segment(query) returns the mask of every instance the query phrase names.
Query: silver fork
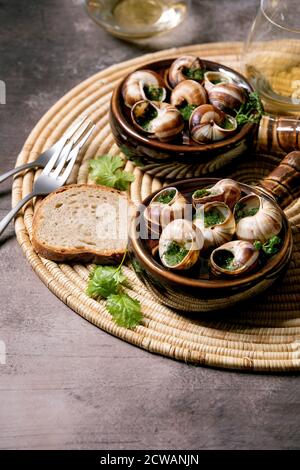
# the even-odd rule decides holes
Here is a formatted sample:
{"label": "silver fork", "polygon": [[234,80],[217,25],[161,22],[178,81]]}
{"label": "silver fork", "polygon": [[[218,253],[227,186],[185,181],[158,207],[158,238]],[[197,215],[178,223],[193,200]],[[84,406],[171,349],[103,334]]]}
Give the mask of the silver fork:
{"label": "silver fork", "polygon": [[42,153],[35,161],[27,163],[12,169],[1,175],[0,176],[0,183],[1,183],[11,176],[24,171],[31,168],[44,168],[47,164],[53,155],[55,151],[61,150],[66,144],[69,139],[72,138],[86,120],[88,116],[84,116],[78,121],[71,125],[59,140],[51,147]]}
{"label": "silver fork", "polygon": [[23,199],[4,217],[0,223],[0,236],[9,223],[18,212],[28,201],[37,196],[46,195],[64,185],[71,172],[80,150],[89,138],[95,127],[95,126],[90,120],[79,129],[74,138],[69,139],[63,146],[58,146],[42,172],[33,185],[33,190]]}

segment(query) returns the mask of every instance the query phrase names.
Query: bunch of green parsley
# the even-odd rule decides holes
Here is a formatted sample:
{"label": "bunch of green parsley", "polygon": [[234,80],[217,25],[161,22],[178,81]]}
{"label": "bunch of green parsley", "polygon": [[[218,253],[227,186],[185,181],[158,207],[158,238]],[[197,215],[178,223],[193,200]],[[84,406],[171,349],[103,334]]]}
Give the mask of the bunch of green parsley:
{"label": "bunch of green parsley", "polygon": [[119,190],[124,191],[128,189],[130,183],[134,181],[134,175],[124,170],[125,162],[120,156],[104,155],[95,158],[89,162],[90,177],[98,184],[114,188]]}

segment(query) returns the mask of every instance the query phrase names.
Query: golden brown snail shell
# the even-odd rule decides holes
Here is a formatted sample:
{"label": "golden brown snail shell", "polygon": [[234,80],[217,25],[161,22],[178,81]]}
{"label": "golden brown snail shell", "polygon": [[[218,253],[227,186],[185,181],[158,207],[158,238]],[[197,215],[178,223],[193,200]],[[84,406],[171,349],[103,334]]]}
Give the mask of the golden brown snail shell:
{"label": "golden brown snail shell", "polygon": [[225,112],[231,112],[240,108],[241,105],[245,103],[246,99],[245,93],[243,89],[237,85],[232,83],[223,83],[225,84],[214,85],[208,92],[209,100],[211,104]]}
{"label": "golden brown snail shell", "polygon": [[[273,236],[278,234],[281,230],[282,226],[282,218],[280,210],[275,204],[266,198],[254,194],[250,194],[240,199],[234,210],[234,215],[237,220],[236,225],[236,234],[238,239],[245,240],[252,242],[257,240],[263,243]],[[253,215],[246,215],[251,214],[251,210]]]}
{"label": "golden brown snail shell", "polygon": [[[160,233],[161,229],[163,228],[175,219],[184,218],[187,207],[187,202],[184,196],[174,187],[167,187],[158,192],[151,200],[144,212],[144,216],[150,233]],[[164,200],[168,202],[161,202]]]}
{"label": "golden brown snail shell", "polygon": [[223,72],[215,71],[207,71],[204,75],[204,87],[208,93],[216,84],[233,83],[233,79],[227,74]]}
{"label": "golden brown snail shell", "polygon": [[197,196],[197,191],[194,192],[192,196],[192,202],[195,208],[200,205],[210,202],[217,201],[223,202],[228,205],[229,208],[232,209],[241,196],[241,191],[240,186],[235,180],[229,179],[223,179],[218,182],[210,188],[205,188],[205,192],[203,195]]}
{"label": "golden brown snail shell", "polygon": [[151,138],[156,138],[162,141],[168,141],[173,139],[180,134],[184,126],[184,122],[180,111],[175,107],[170,104],[166,103],[144,100],[134,104],[131,111],[132,120],[136,127],[147,134]]}
{"label": "golden brown snail shell", "polygon": [[[204,104],[195,109],[192,114],[189,121],[189,128],[192,139],[198,143],[207,143],[219,141],[229,136],[235,132],[237,128],[236,120],[231,116],[225,114],[224,112],[210,104]],[[225,127],[224,123],[231,124]]]}
{"label": "golden brown snail shell", "polygon": [[[162,232],[159,242],[159,255],[163,265],[170,269],[181,270],[186,270],[191,268],[198,261],[203,244],[203,236],[200,230],[191,222],[185,219],[176,219],[167,225]],[[176,245],[184,249],[186,252],[185,256],[176,263],[170,264],[167,255],[171,243],[176,243]]]}
{"label": "golden brown snail shell", "polygon": [[156,101],[164,101],[166,98],[166,87],[165,83],[163,79],[160,75],[155,72],[151,70],[146,69],[136,71],[129,75],[124,84],[122,88],[122,93],[125,105],[131,108],[134,104],[142,100],[150,99],[147,93],[147,87],[153,87],[156,89],[161,90],[161,99],[156,99]]}
{"label": "golden brown snail shell", "polygon": [[[236,277],[245,274],[252,270],[257,266],[259,257],[259,251],[255,249],[252,243],[244,240],[235,240],[224,244],[213,251],[210,256],[210,265],[212,273],[217,276]],[[226,263],[226,259],[230,261]]]}
{"label": "golden brown snail shell", "polygon": [[203,104],[207,103],[207,94],[203,86],[199,83],[193,80],[185,80],[176,85],[171,94],[171,104],[177,107],[182,105],[186,103],[190,105],[195,105],[199,106]]}
{"label": "golden brown snail shell", "polygon": [[[204,249],[211,249],[222,245],[231,240],[235,232],[236,226],[234,217],[228,206],[222,202],[215,201],[215,202],[206,203],[197,210],[195,217],[193,220],[194,224],[200,229],[204,237]],[[219,214],[223,217],[220,222],[212,223],[208,225],[206,222],[207,215],[212,214],[212,213]]]}
{"label": "golden brown snail shell", "polygon": [[[186,80],[190,77],[186,73],[187,69],[194,71],[198,70],[204,72],[205,67],[200,58],[193,56],[182,56],[177,59],[171,64],[168,75],[168,80],[172,88],[176,87],[176,85],[182,81]],[[198,80],[194,78],[192,79],[198,81],[201,83],[203,79]]]}

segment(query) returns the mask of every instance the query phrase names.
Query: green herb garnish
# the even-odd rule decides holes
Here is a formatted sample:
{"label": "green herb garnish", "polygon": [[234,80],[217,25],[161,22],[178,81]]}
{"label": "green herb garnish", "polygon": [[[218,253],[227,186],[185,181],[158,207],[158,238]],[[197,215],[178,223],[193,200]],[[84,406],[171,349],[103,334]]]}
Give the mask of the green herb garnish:
{"label": "green herb garnish", "polygon": [[243,125],[249,122],[254,123],[258,123],[263,115],[264,115],[264,111],[262,103],[260,98],[257,92],[253,92],[249,94],[249,97],[246,103],[242,104],[236,114],[235,118],[239,126]]}
{"label": "green herb garnish", "polygon": [[220,250],[218,254],[217,264],[223,269],[230,271],[232,271],[236,270],[238,266],[236,264],[234,261],[234,257],[232,253],[230,251],[224,250]]}
{"label": "green herb garnish", "polygon": [[147,98],[148,99],[152,101],[162,101],[163,95],[163,88],[155,86],[156,85],[147,85],[145,86],[144,87],[144,91]]}
{"label": "green herb garnish", "polygon": [[235,213],[235,218],[236,222],[239,222],[242,218],[254,216],[258,212],[259,208],[260,207],[255,207],[248,209],[246,209],[246,205],[242,203],[238,203],[236,204]]}
{"label": "green herb garnish", "polygon": [[176,192],[176,190],[174,189],[172,190],[167,190],[159,194],[154,200],[156,202],[158,202],[164,204],[169,204],[175,196]]}
{"label": "green herb garnish", "polygon": [[115,188],[122,191],[128,189],[130,183],[134,181],[134,175],[126,171],[123,171],[125,164],[124,160],[119,156],[104,155],[95,158],[89,162],[90,176],[97,184]]}
{"label": "green herb garnish", "polygon": [[261,241],[256,240],[253,244],[255,248],[256,249],[264,252],[265,255],[270,256],[271,256],[279,252],[282,242],[281,238],[277,236],[273,236],[264,243],[259,242]]}
{"label": "green herb garnish", "polygon": [[223,122],[222,122],[221,126],[223,129],[227,129],[229,130],[234,128],[232,127],[234,127],[232,122],[227,116]]}
{"label": "green herb garnish", "polygon": [[178,108],[182,116],[185,121],[189,121],[191,115],[194,110],[198,107],[197,105],[189,104],[186,103]]}
{"label": "green herb garnish", "polygon": [[202,189],[196,190],[193,194],[193,198],[197,198],[195,199],[201,198],[207,196],[211,194],[210,190],[204,188]]}
{"label": "green herb garnish", "polygon": [[136,116],[136,123],[142,127],[145,131],[149,131],[150,125],[153,119],[155,119],[158,115],[158,113],[156,109],[150,104],[149,103],[142,115]]}
{"label": "green herb garnish", "polygon": [[117,325],[127,328],[133,328],[139,324],[142,319],[141,306],[139,301],[132,298],[124,292],[123,287],[126,286],[127,278],[121,271],[122,265],[125,259],[126,252],[121,263],[117,268],[110,266],[97,266],[91,274],[86,291],[87,295],[95,299],[102,297],[107,299],[106,307]]}
{"label": "green herb garnish", "polygon": [[205,228],[215,225],[223,223],[226,217],[218,210],[213,208],[213,209],[210,210],[205,212],[204,215],[204,224]]}
{"label": "green herb garnish", "polygon": [[106,298],[110,296],[109,295],[118,293],[122,284],[126,281],[126,277],[122,274],[121,269],[117,269],[111,266],[97,266],[91,274],[90,277],[87,288],[87,295],[95,299],[102,297]]}
{"label": "green herb garnish", "polygon": [[166,252],[164,253],[164,257],[166,261],[169,266],[175,266],[181,262],[186,256],[188,254],[188,250],[174,241],[172,241],[168,246]]}
{"label": "green herb garnish", "polygon": [[183,72],[186,77],[193,80],[199,81],[203,80],[204,76],[204,71],[201,69],[197,69],[189,68],[185,67]]}
{"label": "green herb garnish", "polygon": [[119,294],[113,294],[108,297],[107,302],[107,309],[111,315],[116,324],[123,327],[131,329],[135,327],[140,323],[142,319],[141,306],[139,301],[131,297],[125,293]]}

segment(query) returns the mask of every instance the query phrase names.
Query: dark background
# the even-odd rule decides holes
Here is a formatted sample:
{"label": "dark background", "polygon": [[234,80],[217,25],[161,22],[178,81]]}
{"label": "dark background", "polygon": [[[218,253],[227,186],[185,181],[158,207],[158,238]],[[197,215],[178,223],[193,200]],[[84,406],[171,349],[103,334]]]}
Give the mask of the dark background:
{"label": "dark background", "polygon": [[[239,449],[256,448],[291,449],[300,447],[299,411],[300,407],[299,380],[297,376],[259,375],[216,370],[190,366],[148,353],[108,335],[77,316],[48,290],[31,270],[15,240],[12,224],[0,242],[0,340],[5,341],[7,350],[7,365],[0,365],[0,448],[28,448],[173,449]],[[119,41],[103,31],[86,16],[80,0],[0,0],[0,79],[7,83],[7,105],[0,105],[0,172],[12,167],[27,135],[39,119],[62,95],[85,78],[110,65],[142,54],[146,51],[175,46],[207,42],[243,40],[259,5],[259,0],[199,0],[193,2],[193,10],[188,22],[178,28],[175,33],[141,45],[135,45]],[[0,217],[10,209],[10,180],[0,187]]]}

